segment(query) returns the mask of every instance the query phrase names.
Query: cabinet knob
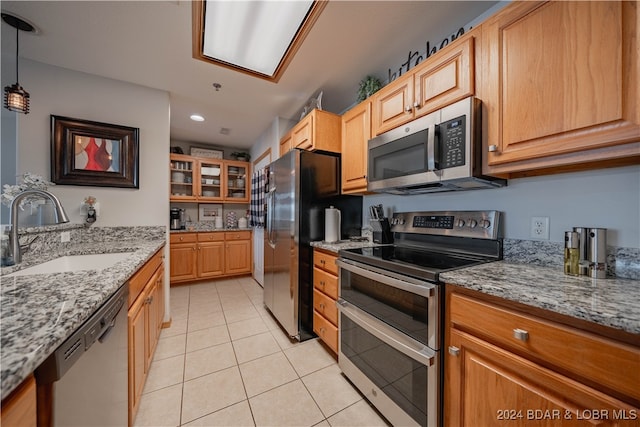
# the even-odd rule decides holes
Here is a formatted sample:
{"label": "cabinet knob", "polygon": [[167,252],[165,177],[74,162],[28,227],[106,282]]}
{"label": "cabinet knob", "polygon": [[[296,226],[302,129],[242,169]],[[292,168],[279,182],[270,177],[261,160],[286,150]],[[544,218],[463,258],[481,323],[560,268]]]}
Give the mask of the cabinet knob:
{"label": "cabinet knob", "polygon": [[196,249],[195,245],[192,249],[195,251]]}
{"label": "cabinet knob", "polygon": [[182,236],[178,239],[181,241],[185,240],[184,239]]}
{"label": "cabinet knob", "polygon": [[413,107],[419,109],[421,107],[420,103],[417,101],[415,101]]}
{"label": "cabinet knob", "polygon": [[320,303],[319,306],[323,311],[325,307],[325,304],[324,303]]}
{"label": "cabinet knob", "polygon": [[459,356],[460,352],[460,349],[457,347],[453,346],[449,346],[448,349],[449,354],[450,354],[453,356]]}
{"label": "cabinet knob", "polygon": [[405,111],[409,113],[410,112],[412,111],[412,107],[409,105],[408,104],[405,108]]}
{"label": "cabinet knob", "polygon": [[323,288],[325,286],[325,282],[324,281],[320,281],[320,284]]}
{"label": "cabinet knob", "polygon": [[495,145],[489,145],[488,150],[490,152],[498,152],[498,146],[494,144]]}
{"label": "cabinet knob", "polygon": [[528,331],[517,328],[513,330],[513,334],[514,338],[519,339],[517,340],[525,341],[525,342],[529,339],[529,335]]}

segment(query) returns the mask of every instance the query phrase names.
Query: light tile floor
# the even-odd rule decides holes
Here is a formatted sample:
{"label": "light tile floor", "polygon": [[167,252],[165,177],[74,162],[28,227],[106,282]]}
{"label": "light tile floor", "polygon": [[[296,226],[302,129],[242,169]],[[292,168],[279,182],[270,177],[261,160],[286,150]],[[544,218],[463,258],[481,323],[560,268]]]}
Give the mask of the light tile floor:
{"label": "light tile floor", "polygon": [[245,277],[170,288],[172,326],[162,332],[145,386],[134,426],[388,426],[342,375],[334,357],[315,339],[299,343],[289,339],[263,305],[263,290],[252,278]]}

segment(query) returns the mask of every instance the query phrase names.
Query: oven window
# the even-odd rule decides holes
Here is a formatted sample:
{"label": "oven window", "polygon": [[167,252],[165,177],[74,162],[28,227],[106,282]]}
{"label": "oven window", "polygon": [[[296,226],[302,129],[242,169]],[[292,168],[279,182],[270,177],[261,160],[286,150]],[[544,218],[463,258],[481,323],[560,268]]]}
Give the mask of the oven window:
{"label": "oven window", "polygon": [[427,426],[427,367],[393,348],[365,330],[345,315],[341,314],[341,321],[340,331],[341,335],[340,352],[346,357],[392,400],[420,425]]}
{"label": "oven window", "polygon": [[369,179],[373,181],[420,173],[427,171],[427,155],[426,150],[428,129],[409,135],[394,141],[369,150],[369,161],[371,165],[371,171]]}
{"label": "oven window", "polygon": [[341,268],[341,297],[355,306],[399,330],[425,345],[429,345],[428,323],[429,309],[428,298],[384,284]]}

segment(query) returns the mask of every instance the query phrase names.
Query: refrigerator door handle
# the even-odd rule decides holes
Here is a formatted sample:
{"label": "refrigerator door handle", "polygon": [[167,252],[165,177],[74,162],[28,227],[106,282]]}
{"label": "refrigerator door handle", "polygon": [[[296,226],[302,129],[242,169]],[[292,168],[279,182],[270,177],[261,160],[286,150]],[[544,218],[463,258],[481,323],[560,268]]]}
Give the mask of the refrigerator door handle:
{"label": "refrigerator door handle", "polygon": [[267,197],[267,239],[270,246],[275,249],[275,241],[273,238],[273,221],[275,205],[275,187],[268,190]]}

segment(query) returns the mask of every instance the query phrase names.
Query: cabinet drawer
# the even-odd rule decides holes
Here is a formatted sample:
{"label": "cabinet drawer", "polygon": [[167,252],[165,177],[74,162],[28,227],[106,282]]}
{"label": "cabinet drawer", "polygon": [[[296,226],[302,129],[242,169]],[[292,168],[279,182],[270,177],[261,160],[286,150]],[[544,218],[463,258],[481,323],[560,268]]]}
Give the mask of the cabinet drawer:
{"label": "cabinet drawer", "polygon": [[640,349],[571,327],[547,321],[481,301],[453,293],[450,302],[450,317],[453,328],[466,331],[496,344],[536,358],[543,363],[554,366],[592,382],[623,393],[636,399],[640,399],[640,390],[637,386],[640,381]]}
{"label": "cabinet drawer", "polygon": [[314,300],[313,304],[314,306],[314,310],[321,314],[334,325],[337,326],[338,322],[338,312],[335,300],[330,298],[321,292],[316,289],[315,288],[313,294]]}
{"label": "cabinet drawer", "polygon": [[189,243],[196,242],[197,240],[197,234],[195,233],[171,233],[170,236],[170,243]]}
{"label": "cabinet drawer", "polygon": [[251,237],[251,231],[236,231],[232,232],[225,232],[225,240],[249,240]]}
{"label": "cabinet drawer", "polygon": [[197,234],[197,238],[198,242],[220,241],[224,241],[225,239],[225,233],[221,232],[207,232],[203,233],[199,233]]}
{"label": "cabinet drawer", "polygon": [[314,287],[336,301],[338,297],[338,281],[337,277],[317,268],[314,268],[314,279],[313,277]]}
{"label": "cabinet drawer", "polygon": [[336,264],[337,256],[324,252],[318,251],[317,248],[314,252],[314,266],[332,273],[336,276],[338,273],[338,268]]}
{"label": "cabinet drawer", "polygon": [[338,352],[338,331],[337,327],[332,324],[316,311],[314,309],[313,318],[313,327],[314,331],[327,345],[330,348],[337,354]]}
{"label": "cabinet drawer", "polygon": [[164,247],[157,252],[133,275],[129,281],[129,286],[128,307],[130,307],[147,284],[163,261],[164,248]]}

